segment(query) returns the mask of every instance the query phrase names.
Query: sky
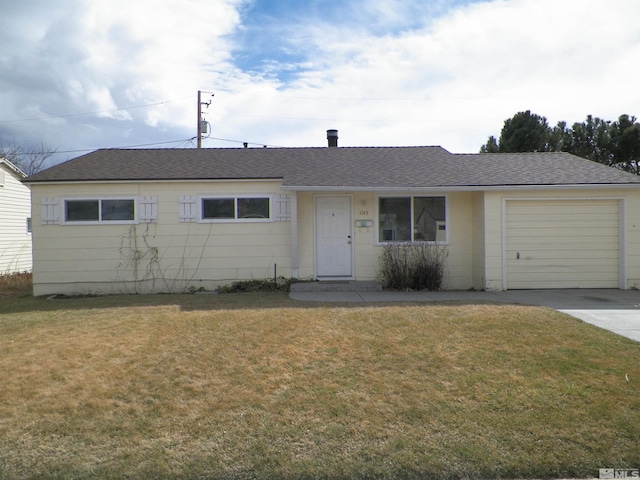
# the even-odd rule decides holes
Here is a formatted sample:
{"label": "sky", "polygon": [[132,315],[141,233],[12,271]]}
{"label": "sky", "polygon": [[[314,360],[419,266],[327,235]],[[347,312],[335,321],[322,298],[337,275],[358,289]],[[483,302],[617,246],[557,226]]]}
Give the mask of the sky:
{"label": "sky", "polygon": [[252,147],[326,147],[326,129],[339,129],[339,146],[398,146],[439,145],[454,153],[477,153],[490,135],[498,136],[505,120],[526,109],[547,118],[549,124],[583,122],[588,114],[612,121],[622,114],[640,116],[640,0],[155,0],[0,0],[0,138],[1,144],[58,150],[49,163],[64,161],[99,148],[196,148],[198,94],[201,90],[201,109],[210,129],[202,141],[203,148]]}

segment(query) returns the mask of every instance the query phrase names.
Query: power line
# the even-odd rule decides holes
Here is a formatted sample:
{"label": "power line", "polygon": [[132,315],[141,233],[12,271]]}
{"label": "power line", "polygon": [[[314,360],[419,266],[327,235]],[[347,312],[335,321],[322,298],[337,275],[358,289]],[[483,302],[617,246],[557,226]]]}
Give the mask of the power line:
{"label": "power line", "polygon": [[[94,151],[102,149],[119,149],[138,148],[171,144],[182,144],[176,148],[182,148],[182,145],[188,144],[192,145],[196,138],[197,137],[189,137],[191,138],[171,141],[147,143],[143,144],[129,145],[114,147],[103,147],[82,149],[68,150],[43,151],[35,152],[21,152],[25,155],[39,155],[46,154],[50,155],[57,154],[80,153]],[[249,142],[237,140],[213,137],[206,137],[215,140],[236,143],[245,145],[258,145],[263,147],[280,148],[286,148],[279,146],[256,142]]]}
{"label": "power line", "polygon": [[130,145],[115,147],[104,147],[83,149],[69,150],[63,150],[32,152],[22,152],[26,155],[31,155],[48,154],[50,155],[57,154],[76,153],[89,152],[101,149],[120,149],[135,148],[151,146],[162,145],[174,143],[178,143],[185,144],[192,141],[196,138],[191,136],[191,138],[179,140],[160,142],[148,143],[144,144]]}
{"label": "power line", "polygon": [[118,112],[150,107],[162,105],[184,100],[184,99],[163,101],[147,104],[120,108],[107,110],[58,115],[56,116],[49,116],[10,120],[0,120],[0,123],[13,123],[29,121],[33,121],[53,119],[64,118],[93,115]]}
{"label": "power line", "polygon": [[287,148],[285,147],[256,142],[251,142],[236,140],[222,138],[214,137],[206,137],[206,138],[214,140],[223,141],[242,144],[245,145],[257,145],[265,147],[278,148]]}

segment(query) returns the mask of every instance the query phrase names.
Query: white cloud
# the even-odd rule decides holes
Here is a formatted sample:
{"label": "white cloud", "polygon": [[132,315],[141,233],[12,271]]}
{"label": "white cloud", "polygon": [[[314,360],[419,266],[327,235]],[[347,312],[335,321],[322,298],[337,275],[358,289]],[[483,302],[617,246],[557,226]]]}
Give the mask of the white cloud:
{"label": "white cloud", "polygon": [[[25,2],[6,25],[5,35],[12,47],[0,55],[0,63],[10,75],[0,82],[4,93],[0,93],[3,121],[32,117],[63,116],[95,111],[95,117],[117,120],[108,133],[112,136],[101,140],[95,128],[87,130],[83,139],[82,123],[79,132],[72,127],[74,116],[65,121],[73,134],[65,138],[65,142],[110,146],[119,142],[113,135],[119,123],[142,122],[152,126],[185,125],[193,115],[196,90],[210,84],[219,72],[229,70],[230,49],[227,38],[240,24],[236,0],[201,0],[151,3],[138,0],[111,0],[107,2],[69,1],[62,3]],[[164,106],[126,111],[123,107],[143,105],[168,100]],[[4,122],[8,129],[19,133],[22,128],[19,122]],[[190,102],[171,101],[185,99],[189,94],[194,99]],[[51,139],[60,138],[59,134],[51,133]],[[46,129],[41,129],[40,135],[47,135]]]}
{"label": "white cloud", "polygon": [[[338,4],[292,2],[292,13],[283,8],[263,23],[249,2],[240,0],[166,0],[152,4],[138,0],[99,2],[67,1],[63,3],[28,0],[12,3],[0,25],[0,44],[12,46],[0,52],[0,67],[5,74],[0,79],[0,134],[37,145],[41,140],[70,149],[175,140],[195,135],[196,90],[214,91],[213,103],[204,113],[213,126],[212,137],[287,146],[325,145],[324,130],[338,127],[341,145],[402,145],[439,144],[455,152],[477,151],[489,135],[498,135],[504,120],[525,109],[548,117],[550,123],[582,121],[588,113],[611,120],[623,113],[640,115],[640,92],[636,87],[640,41],[636,25],[640,12],[638,0],[535,0],[451,1],[353,0]],[[6,120],[75,114],[96,111],[92,116],[56,118],[34,125]],[[235,146],[227,142],[209,139],[204,146]],[[151,107],[127,109],[122,108],[159,103]]]}
{"label": "white cloud", "polygon": [[522,110],[530,109],[555,121],[582,121],[588,113],[611,119],[638,108],[640,97],[632,82],[635,65],[631,60],[640,46],[635,19],[640,18],[640,4],[634,0],[586,0],[579,3],[551,0],[511,0],[480,3],[462,7],[435,21],[423,20],[425,27],[391,35],[379,36],[343,25],[300,25],[310,43],[307,49],[312,68],[280,92],[273,90],[271,99],[248,99],[239,89],[228,93],[235,96],[226,112],[243,112],[243,121],[254,112],[257,119],[271,111],[276,118],[265,128],[278,144],[318,144],[309,138],[323,140],[321,127],[341,127],[341,144],[440,144],[455,151],[477,151],[488,135],[499,133],[503,120]]}

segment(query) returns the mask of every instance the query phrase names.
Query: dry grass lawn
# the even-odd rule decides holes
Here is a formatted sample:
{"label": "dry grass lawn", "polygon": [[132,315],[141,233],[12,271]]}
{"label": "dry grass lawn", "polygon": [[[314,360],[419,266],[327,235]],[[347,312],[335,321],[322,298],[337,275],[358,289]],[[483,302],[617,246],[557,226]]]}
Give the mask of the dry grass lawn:
{"label": "dry grass lawn", "polygon": [[640,345],[548,309],[518,306],[468,305],[321,306],[294,303],[282,293],[264,294],[105,297],[62,300],[14,298],[0,300],[0,478],[287,478],[526,478],[598,476],[598,467],[640,467]]}

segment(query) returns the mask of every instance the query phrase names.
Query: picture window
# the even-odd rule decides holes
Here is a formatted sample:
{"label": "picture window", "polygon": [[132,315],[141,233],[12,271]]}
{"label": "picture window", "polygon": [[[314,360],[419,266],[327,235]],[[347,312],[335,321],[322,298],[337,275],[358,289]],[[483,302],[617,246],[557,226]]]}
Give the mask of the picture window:
{"label": "picture window", "polygon": [[378,198],[378,242],[446,242],[446,197],[434,197],[412,196],[408,197],[391,196]]}

